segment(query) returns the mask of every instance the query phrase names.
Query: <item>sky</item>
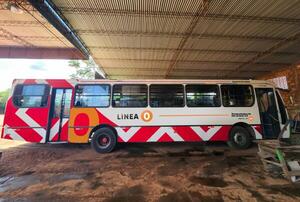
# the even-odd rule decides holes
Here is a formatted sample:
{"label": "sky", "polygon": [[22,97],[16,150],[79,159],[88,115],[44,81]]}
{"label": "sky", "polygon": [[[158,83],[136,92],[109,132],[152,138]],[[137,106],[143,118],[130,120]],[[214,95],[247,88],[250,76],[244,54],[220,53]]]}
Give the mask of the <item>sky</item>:
{"label": "sky", "polygon": [[69,79],[71,74],[75,73],[74,67],[68,67],[68,60],[52,60],[38,59],[40,60],[34,59],[0,59],[0,91],[6,90],[6,89],[10,88],[12,83],[13,79],[29,79],[27,78],[36,79]]}

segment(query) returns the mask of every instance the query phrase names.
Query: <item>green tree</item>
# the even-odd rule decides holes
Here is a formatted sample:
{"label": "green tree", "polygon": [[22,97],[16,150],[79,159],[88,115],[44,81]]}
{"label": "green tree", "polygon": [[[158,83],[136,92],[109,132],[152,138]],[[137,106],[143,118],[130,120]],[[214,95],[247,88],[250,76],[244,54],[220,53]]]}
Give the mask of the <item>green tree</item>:
{"label": "green tree", "polygon": [[0,113],[4,111],[5,105],[7,100],[8,100],[10,89],[6,89],[8,90],[2,91],[0,93]]}
{"label": "green tree", "polygon": [[87,60],[80,62],[82,61],[76,60],[71,60],[69,61],[69,65],[70,67],[74,67],[76,72],[75,73],[70,75],[71,78],[74,79],[93,79],[95,75],[95,71],[96,65],[93,60],[89,59],[91,60]]}

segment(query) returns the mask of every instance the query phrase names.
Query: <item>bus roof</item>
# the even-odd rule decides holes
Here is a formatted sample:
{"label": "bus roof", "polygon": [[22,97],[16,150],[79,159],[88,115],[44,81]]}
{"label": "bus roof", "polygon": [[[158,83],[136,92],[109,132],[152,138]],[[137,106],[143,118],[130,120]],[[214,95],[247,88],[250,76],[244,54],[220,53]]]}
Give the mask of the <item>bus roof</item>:
{"label": "bus roof", "polygon": [[273,82],[265,80],[250,80],[252,79],[246,80],[222,80],[212,79],[208,80],[204,79],[154,79],[148,80],[150,79],[144,80],[111,80],[107,79],[91,80],[84,80],[80,79],[76,82],[83,83],[98,83],[96,82],[105,83],[208,83],[213,84],[211,83],[230,84],[265,84],[272,85],[273,87],[274,83]]}
{"label": "bus roof", "polygon": [[[28,80],[37,81],[34,83],[47,83],[47,80],[50,81],[66,81],[69,83],[75,85],[73,84],[80,83],[80,84],[87,83],[91,84],[94,83],[135,83],[139,84],[144,83],[149,84],[153,83],[157,84],[161,83],[172,84],[194,84],[198,83],[205,84],[239,84],[266,85],[275,86],[273,82],[265,80],[224,80],[212,79],[208,80],[202,79],[155,79],[148,80],[150,79],[145,80],[139,79],[141,80],[120,80],[98,79],[88,80],[84,79],[33,79],[25,79]],[[22,79],[15,79],[13,83],[15,84],[22,83],[26,80]]]}

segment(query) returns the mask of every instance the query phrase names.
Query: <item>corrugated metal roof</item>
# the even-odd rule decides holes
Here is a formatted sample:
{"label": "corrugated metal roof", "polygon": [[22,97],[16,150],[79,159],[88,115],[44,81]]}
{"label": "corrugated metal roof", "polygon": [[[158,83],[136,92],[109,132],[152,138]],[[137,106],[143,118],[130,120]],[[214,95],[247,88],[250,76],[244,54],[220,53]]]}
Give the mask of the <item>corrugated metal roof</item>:
{"label": "corrugated metal roof", "polygon": [[150,0],[105,0],[101,1],[95,0],[52,0],[62,14],[68,21],[88,47],[94,59],[104,70],[110,78],[134,78],[138,77],[149,78],[209,78],[213,77],[232,78],[252,78],[276,69],[284,67],[300,60],[300,1],[296,0],[231,0]]}
{"label": "corrugated metal roof", "polygon": [[[37,55],[37,58],[77,58],[79,51],[59,32],[38,12],[25,0],[2,0],[0,3],[0,57],[16,57],[33,58]],[[12,5],[20,10],[21,13],[12,12],[10,9]],[[30,54],[38,51],[44,51],[44,54]],[[46,54],[49,49],[50,54]],[[54,55],[56,51],[58,55]]]}

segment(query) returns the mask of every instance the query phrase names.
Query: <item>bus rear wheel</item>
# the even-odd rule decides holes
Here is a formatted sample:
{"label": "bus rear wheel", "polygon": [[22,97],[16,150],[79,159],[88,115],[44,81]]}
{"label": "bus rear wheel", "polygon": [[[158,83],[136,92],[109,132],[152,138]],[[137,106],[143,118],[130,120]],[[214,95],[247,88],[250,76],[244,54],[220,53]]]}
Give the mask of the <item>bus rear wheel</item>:
{"label": "bus rear wheel", "polygon": [[246,149],[250,147],[252,143],[252,139],[250,134],[248,130],[245,128],[241,126],[234,126],[231,130],[229,136],[229,141],[226,143],[231,147],[237,149]]}
{"label": "bus rear wheel", "polygon": [[109,128],[101,128],[97,130],[96,130],[93,135],[91,139],[91,146],[96,152],[101,153],[108,153],[112,151],[116,147],[117,141],[116,134]]}

